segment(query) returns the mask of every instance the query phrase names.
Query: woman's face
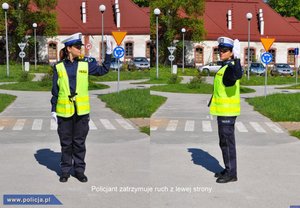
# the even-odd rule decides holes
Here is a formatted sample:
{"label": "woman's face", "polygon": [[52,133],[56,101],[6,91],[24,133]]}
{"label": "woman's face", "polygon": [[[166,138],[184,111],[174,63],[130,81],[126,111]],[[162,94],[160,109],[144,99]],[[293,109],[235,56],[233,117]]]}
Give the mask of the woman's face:
{"label": "woman's face", "polygon": [[231,58],[233,54],[233,53],[230,49],[226,48],[219,48],[220,58],[223,62],[224,61],[231,59]]}
{"label": "woman's face", "polygon": [[72,58],[75,58],[80,56],[81,54],[81,47],[83,46],[79,45],[75,45],[67,47],[69,54],[72,55]]}

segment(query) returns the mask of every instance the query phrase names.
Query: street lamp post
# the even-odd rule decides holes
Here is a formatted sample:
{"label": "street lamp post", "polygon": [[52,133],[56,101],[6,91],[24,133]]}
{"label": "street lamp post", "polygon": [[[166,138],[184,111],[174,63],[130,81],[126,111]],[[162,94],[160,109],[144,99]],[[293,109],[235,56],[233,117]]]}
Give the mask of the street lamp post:
{"label": "street lamp post", "polygon": [[8,43],[8,33],[7,18],[7,10],[9,9],[9,5],[7,3],[3,3],[2,6],[3,11],[4,9],[5,17],[5,21],[6,37],[6,57],[7,73],[7,77],[9,77],[9,58]]}
{"label": "street lamp post", "polygon": [[35,52],[35,71],[37,68],[37,54],[36,39],[36,33],[37,23],[33,23],[32,25],[34,30],[34,38]]}
{"label": "street lamp post", "polygon": [[248,21],[248,47],[247,58],[248,66],[247,77],[249,81],[250,77],[249,78],[250,71],[250,22],[252,18],[252,13],[248,13],[247,12],[246,17]]}
{"label": "street lamp post", "polygon": [[102,55],[101,59],[103,63],[104,61],[104,55],[105,57],[104,48],[104,13],[106,9],[106,6],[102,4],[102,5],[99,6],[99,10],[102,14],[102,41],[101,39],[102,43],[101,48]]}
{"label": "street lamp post", "polygon": [[185,28],[182,28],[181,31],[183,35],[183,47],[182,51],[183,55],[182,56],[182,72],[184,72],[184,67],[185,59],[184,61],[185,55],[184,51],[185,53],[184,47],[184,37],[186,30]]}
{"label": "street lamp post", "polygon": [[159,55],[158,39],[158,17],[160,14],[160,9],[156,8],[155,10],[154,8],[154,13],[156,16],[156,78],[157,80],[159,75],[158,71]]}

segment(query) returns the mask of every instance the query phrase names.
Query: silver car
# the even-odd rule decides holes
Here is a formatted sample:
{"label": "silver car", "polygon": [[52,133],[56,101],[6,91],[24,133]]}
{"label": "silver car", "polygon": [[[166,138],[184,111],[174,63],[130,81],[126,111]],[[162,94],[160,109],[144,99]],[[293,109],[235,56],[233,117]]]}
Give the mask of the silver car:
{"label": "silver car", "polygon": [[150,64],[147,58],[143,57],[135,57],[131,59],[128,64],[128,70],[136,69],[139,70],[148,69],[149,71],[150,67]]}
{"label": "silver car", "polygon": [[221,67],[222,66],[222,62],[220,61],[216,62],[210,62],[209,64],[202,66],[198,67],[198,70],[201,74],[202,72],[204,73],[208,75],[208,76],[212,73],[216,73]]}
{"label": "silver car", "polygon": [[292,76],[294,75],[294,71],[293,70],[288,64],[284,63],[276,63],[272,69],[271,69],[270,73],[272,76],[277,75],[288,75]]}
{"label": "silver car", "polygon": [[[111,59],[110,69],[114,70],[118,70],[118,59],[114,58]],[[122,67],[123,63],[120,59],[119,64],[120,70]]]}

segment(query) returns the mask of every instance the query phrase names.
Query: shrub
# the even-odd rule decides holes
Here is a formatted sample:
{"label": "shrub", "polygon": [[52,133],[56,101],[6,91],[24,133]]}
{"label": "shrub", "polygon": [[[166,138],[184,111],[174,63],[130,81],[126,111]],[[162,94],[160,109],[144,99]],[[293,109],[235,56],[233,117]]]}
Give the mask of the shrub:
{"label": "shrub", "polygon": [[31,77],[30,78],[29,72],[23,71],[22,72],[18,80],[20,82],[25,82],[30,81]]}
{"label": "shrub", "polygon": [[187,85],[187,87],[191,89],[195,89],[200,88],[202,81],[203,83],[203,78],[199,75],[194,77],[193,77]]}
{"label": "shrub", "polygon": [[170,84],[175,84],[177,81],[178,80],[178,76],[176,74],[172,74],[167,83]]}

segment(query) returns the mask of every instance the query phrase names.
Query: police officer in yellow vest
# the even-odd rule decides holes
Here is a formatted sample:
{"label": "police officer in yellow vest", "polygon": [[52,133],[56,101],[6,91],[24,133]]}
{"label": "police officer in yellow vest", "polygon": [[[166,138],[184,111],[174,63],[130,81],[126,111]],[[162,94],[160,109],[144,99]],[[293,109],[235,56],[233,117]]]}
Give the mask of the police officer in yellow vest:
{"label": "police officer in yellow vest", "polygon": [[105,61],[100,65],[92,58],[86,58],[80,59],[81,53],[81,49],[83,45],[81,40],[82,34],[80,33],[75,33],[61,42],[66,46],[60,51],[60,61],[54,67],[52,93],[52,97],[51,101],[52,107],[51,111],[52,117],[58,124],[58,132],[60,140],[62,154],[60,166],[61,166],[61,171],[60,182],[67,182],[72,168],[73,167],[76,178],[82,182],[87,182],[88,178],[84,173],[86,165],[85,160],[86,149],[85,142],[89,129],[89,115],[90,109],[88,87],[88,75],[101,76],[109,72],[112,50],[112,44],[109,38],[107,38],[107,45]]}
{"label": "police officer in yellow vest", "polygon": [[224,183],[237,181],[237,172],[236,149],[234,129],[235,121],[237,116],[240,115],[240,86],[239,79],[241,79],[243,72],[240,62],[240,44],[238,40],[233,40],[227,37],[221,37],[217,40],[219,44],[218,46],[220,57],[222,61],[222,66],[216,74],[214,80],[214,89],[210,104],[210,114],[217,116],[219,139],[219,143],[222,153],[225,169],[221,172],[215,174],[217,184],[218,183]]}

